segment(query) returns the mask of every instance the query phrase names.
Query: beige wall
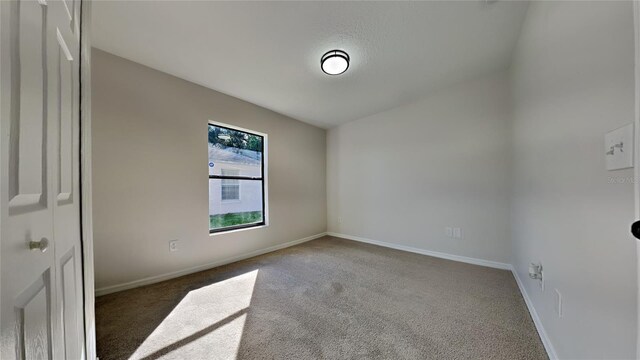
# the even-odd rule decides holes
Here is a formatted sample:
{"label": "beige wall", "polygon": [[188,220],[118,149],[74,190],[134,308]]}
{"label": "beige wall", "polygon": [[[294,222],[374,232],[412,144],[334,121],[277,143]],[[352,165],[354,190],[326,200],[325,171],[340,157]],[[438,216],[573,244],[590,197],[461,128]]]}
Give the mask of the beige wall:
{"label": "beige wall", "polygon": [[[531,2],[519,42],[512,68],[514,116],[513,129],[513,163],[512,230],[514,265],[559,357],[563,359],[631,359],[636,357],[636,260],[635,241],[628,231],[634,217],[633,170],[607,171],[605,167],[604,133],[634,121],[634,28],[631,2]],[[545,288],[543,292],[527,275],[528,263],[540,260],[544,266]],[[555,288],[563,294],[563,318],[556,316]]]}
{"label": "beige wall", "polygon": [[[177,271],[230,258],[268,247],[326,232],[326,131],[231,97],[98,50],[94,48],[92,70],[94,227],[96,288],[102,288]],[[208,234],[208,194],[207,127],[208,120],[226,123],[268,134],[269,227],[212,236]],[[167,242],[179,238],[179,250],[171,253]]]}
{"label": "beige wall", "polygon": [[[510,244],[508,223],[509,151],[509,128],[508,80],[505,73],[497,73],[445,89],[416,102],[332,128],[328,134],[327,156],[329,231],[397,245],[503,263],[510,263]],[[464,239],[445,237],[445,227],[462,227]]]}

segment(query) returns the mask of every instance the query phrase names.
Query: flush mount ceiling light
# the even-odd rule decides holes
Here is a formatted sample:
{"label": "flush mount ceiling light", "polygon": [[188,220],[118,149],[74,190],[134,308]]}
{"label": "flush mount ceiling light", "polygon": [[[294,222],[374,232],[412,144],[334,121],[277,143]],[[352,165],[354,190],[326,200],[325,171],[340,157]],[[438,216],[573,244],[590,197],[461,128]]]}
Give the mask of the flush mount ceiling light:
{"label": "flush mount ceiling light", "polygon": [[339,50],[331,50],[323,55],[321,58],[321,67],[324,72],[329,75],[338,75],[344,73],[348,69],[350,60],[349,56],[346,52]]}

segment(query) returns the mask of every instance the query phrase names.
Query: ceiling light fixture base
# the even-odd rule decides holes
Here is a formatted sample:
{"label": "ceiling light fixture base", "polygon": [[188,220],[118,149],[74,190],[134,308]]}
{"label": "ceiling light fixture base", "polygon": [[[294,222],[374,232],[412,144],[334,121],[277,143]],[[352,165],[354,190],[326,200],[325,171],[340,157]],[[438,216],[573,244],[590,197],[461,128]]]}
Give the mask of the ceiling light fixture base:
{"label": "ceiling light fixture base", "polygon": [[344,51],[335,49],[327,52],[321,57],[321,68],[323,72],[329,75],[339,75],[345,72],[349,67],[350,62],[350,58],[348,54]]}

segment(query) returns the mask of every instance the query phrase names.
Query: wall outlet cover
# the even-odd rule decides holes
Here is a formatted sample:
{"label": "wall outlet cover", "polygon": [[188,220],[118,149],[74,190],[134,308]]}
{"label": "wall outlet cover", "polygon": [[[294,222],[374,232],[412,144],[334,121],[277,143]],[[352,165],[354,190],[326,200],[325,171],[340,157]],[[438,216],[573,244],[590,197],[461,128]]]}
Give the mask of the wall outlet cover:
{"label": "wall outlet cover", "polygon": [[557,314],[559,318],[562,318],[563,316],[563,312],[562,295],[559,291],[558,289],[553,289],[555,290],[556,298],[555,309]]}
{"label": "wall outlet cover", "polygon": [[445,235],[448,237],[453,237],[453,228],[451,227],[446,227],[445,230]]}
{"label": "wall outlet cover", "polygon": [[172,253],[173,252],[178,250],[178,240],[171,240],[173,241],[169,241],[169,249]]}
{"label": "wall outlet cover", "polygon": [[629,168],[633,167],[634,139],[634,131],[633,122],[624,126],[609,132],[605,135],[605,149],[606,167],[608,171]]}
{"label": "wall outlet cover", "polygon": [[453,231],[453,237],[459,239],[463,238],[462,237],[462,232],[461,228],[454,228]]}

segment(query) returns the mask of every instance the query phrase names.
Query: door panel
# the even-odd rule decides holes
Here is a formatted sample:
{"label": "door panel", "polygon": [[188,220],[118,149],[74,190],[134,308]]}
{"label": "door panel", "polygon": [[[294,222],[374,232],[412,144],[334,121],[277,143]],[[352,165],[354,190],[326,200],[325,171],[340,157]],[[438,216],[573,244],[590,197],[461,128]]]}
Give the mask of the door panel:
{"label": "door panel", "polygon": [[51,334],[51,300],[49,271],[46,271],[30,286],[18,297],[18,301],[16,305],[18,336],[19,337],[18,346],[19,351],[24,353],[24,358],[29,359],[47,359],[51,358],[52,351]]}
{"label": "door panel", "polygon": [[75,249],[73,247],[62,259],[61,272],[61,276],[63,311],[63,324],[65,347],[66,352],[64,356],[68,359],[80,359],[78,351],[80,345],[78,342],[81,337],[80,333],[82,330],[79,326],[77,316],[75,309],[78,307],[77,300],[79,292],[77,288],[76,267]]}
{"label": "door panel", "polygon": [[0,251],[0,359],[85,359],[84,347],[80,222],[79,185],[79,36],[76,21],[80,0],[13,0],[0,2]]}
{"label": "door panel", "polygon": [[12,213],[30,210],[34,207],[46,207],[47,175],[46,177],[47,161],[46,151],[47,137],[46,108],[47,103],[46,48],[46,6],[36,1],[23,1],[12,6],[13,15],[10,22],[12,66],[13,82],[11,88],[11,99],[12,103],[10,136],[9,173],[10,209]]}
{"label": "door panel", "polygon": [[58,44],[57,55],[57,81],[59,85],[58,90],[57,102],[58,114],[58,165],[58,185],[57,200],[59,205],[65,204],[71,202],[71,197],[73,181],[72,163],[73,157],[73,144],[71,140],[73,135],[73,115],[74,100],[73,102],[74,67],[73,58],[60,32],[57,28],[57,40]]}

